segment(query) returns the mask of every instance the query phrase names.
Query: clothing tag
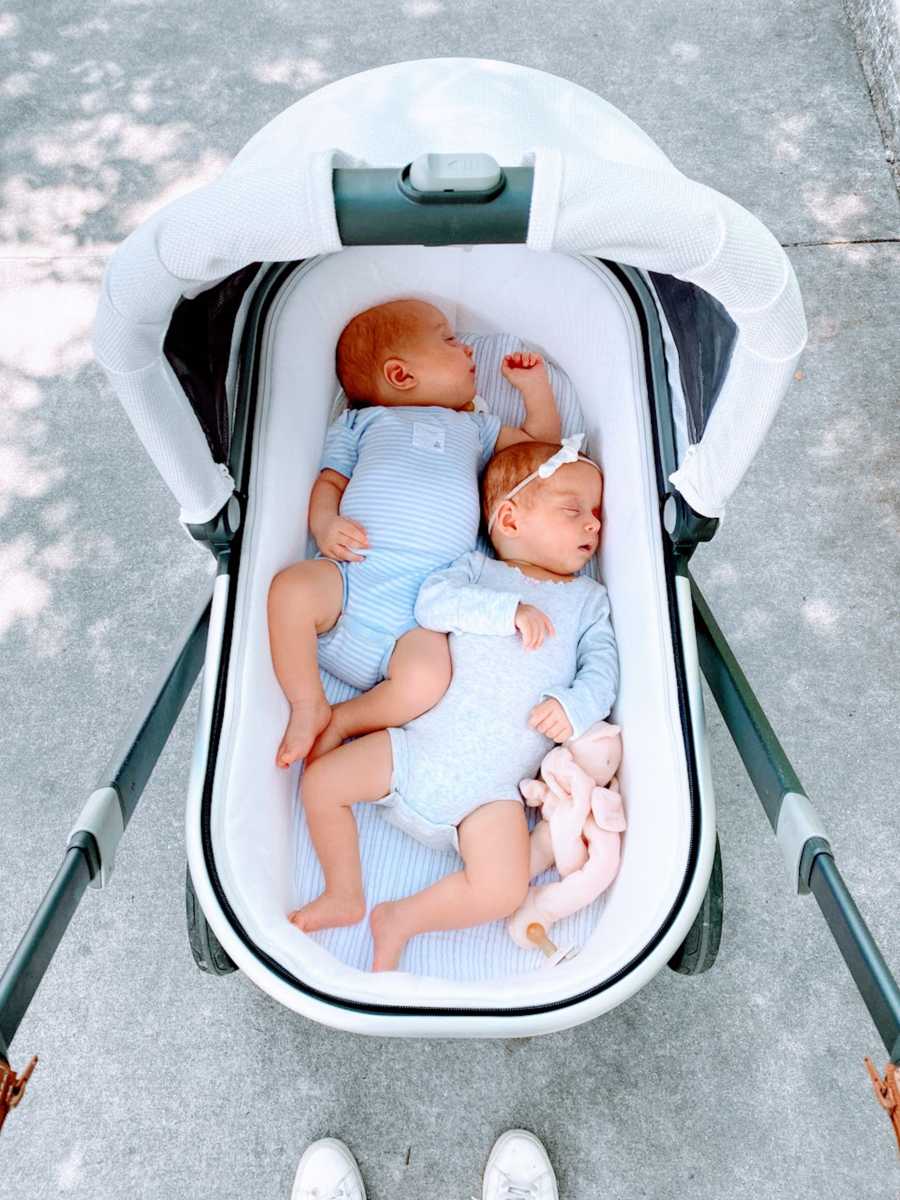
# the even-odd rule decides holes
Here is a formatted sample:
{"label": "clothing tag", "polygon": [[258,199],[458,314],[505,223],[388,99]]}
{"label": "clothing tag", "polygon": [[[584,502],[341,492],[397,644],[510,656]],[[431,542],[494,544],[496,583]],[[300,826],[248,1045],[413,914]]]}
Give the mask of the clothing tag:
{"label": "clothing tag", "polygon": [[443,453],[445,448],[445,432],[443,428],[437,425],[421,423],[413,423],[413,444],[415,448]]}
{"label": "clothing tag", "polygon": [[486,413],[490,411],[487,404],[480,394],[476,394],[473,401],[475,413]]}

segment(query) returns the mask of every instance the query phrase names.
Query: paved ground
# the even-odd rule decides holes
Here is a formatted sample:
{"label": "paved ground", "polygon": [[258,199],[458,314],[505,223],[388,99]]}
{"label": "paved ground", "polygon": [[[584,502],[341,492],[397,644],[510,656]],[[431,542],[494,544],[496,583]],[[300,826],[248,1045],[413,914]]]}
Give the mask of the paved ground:
{"label": "paved ground", "polygon": [[[897,551],[898,203],[840,4],[668,0],[637,6],[539,4],[417,0],[404,4],[186,4],[87,0],[1,11],[3,133],[0,616],[0,960],[6,961],[56,866],[68,830],[146,685],[208,582],[206,561],[177,528],[175,507],[90,358],[87,334],[109,249],[163,200],[214,175],[259,126],[319,84],[381,63],[437,55],[478,55],[516,61],[571,78],[605,96],[645,128],[684,171],[730,194],[769,224],[795,264],[807,306],[811,337],[797,382],[712,546],[698,553],[695,572],[833,837],[839,864],[895,972],[899,971]],[[194,970],[184,935],[182,811],[197,695],[186,708],[122,845],[112,889],[88,895],[12,1047],[17,1065],[35,1050],[42,1060],[26,1100],[4,1132],[0,1197],[287,1198],[297,1157],[313,1136],[344,1136],[359,1157],[372,1200],[464,1200],[477,1190],[488,1146],[504,1127],[523,1124],[542,1135],[556,1160],[564,1199],[742,1200],[824,1194],[839,1200],[882,1200],[900,1193],[899,1161],[863,1068],[863,1054],[886,1057],[813,901],[791,897],[773,839],[716,711],[709,720],[726,880],[726,932],[716,969],[696,981],[662,972],[631,1001],[590,1026],[526,1042],[425,1042],[360,1039],[293,1017],[239,976],[213,981]]]}

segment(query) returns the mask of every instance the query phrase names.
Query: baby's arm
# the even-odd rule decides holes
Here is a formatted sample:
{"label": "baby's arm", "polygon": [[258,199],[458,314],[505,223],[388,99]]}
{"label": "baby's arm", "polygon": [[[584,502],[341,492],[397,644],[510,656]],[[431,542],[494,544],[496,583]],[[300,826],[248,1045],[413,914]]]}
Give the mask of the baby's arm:
{"label": "baby's arm", "polygon": [[340,502],[358,460],[360,436],[367,420],[366,416],[354,410],[346,410],[328,427],[320,466],[320,473],[311,491],[308,519],[310,529],[321,553],[327,557],[343,561],[362,561],[362,557],[355,553],[356,549],[368,547],[366,531],[358,522],[340,515]]}
{"label": "baby's arm", "polygon": [[515,633],[515,616],[519,601],[518,595],[494,590],[478,585],[483,556],[476,552],[469,552],[456,560],[451,566],[430,575],[421,586],[415,608],[415,618],[423,627],[444,632],[505,635]]}
{"label": "baby's arm", "polygon": [[484,557],[479,552],[469,552],[458,559],[448,568],[433,573],[423,584],[419,592],[415,609],[416,620],[423,627],[441,632],[507,636],[521,632],[525,650],[536,649],[541,645],[545,636],[552,636],[554,631],[548,616],[532,606],[522,603],[518,595],[481,586],[478,582]]}
{"label": "baby's arm", "polygon": [[312,488],[309,509],[309,527],[320,551],[327,557],[343,561],[363,561],[362,556],[354,552],[356,548],[368,548],[368,541],[364,527],[352,519],[339,515],[340,502],[349,481],[347,477],[329,468],[324,468]]}
{"label": "baby's arm", "polygon": [[521,392],[526,412],[525,419],[521,428],[505,426],[500,429],[495,448],[495,453],[516,442],[531,440],[554,444],[559,443],[561,435],[560,420],[546,366],[541,356],[530,352],[521,352],[505,356],[501,369],[505,378]]}
{"label": "baby's arm", "polygon": [[[576,675],[570,687],[542,691],[542,702],[532,710],[529,723],[559,742],[579,736],[596,721],[604,719],[610,712],[618,688],[619,672],[617,648],[609,616],[609,605],[605,588],[597,584],[597,590],[586,612],[586,621],[580,634],[576,652]],[[565,718],[564,724],[560,720],[560,707]]]}

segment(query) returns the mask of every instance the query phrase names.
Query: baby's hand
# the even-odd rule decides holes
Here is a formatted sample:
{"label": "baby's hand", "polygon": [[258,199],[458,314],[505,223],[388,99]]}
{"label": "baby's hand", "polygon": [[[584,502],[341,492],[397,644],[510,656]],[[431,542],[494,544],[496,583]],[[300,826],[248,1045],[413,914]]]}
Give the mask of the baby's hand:
{"label": "baby's hand", "polygon": [[533,707],[529,716],[529,726],[544,734],[552,740],[558,743],[562,743],[572,738],[573,728],[561,704],[555,698],[550,698]]}
{"label": "baby's hand", "polygon": [[540,355],[529,351],[523,351],[506,355],[501,365],[501,371],[504,376],[516,389],[521,391],[536,385],[549,387],[549,378],[544,361]]}
{"label": "baby's hand", "polygon": [[337,514],[324,525],[321,531],[321,538],[315,538],[322,554],[329,558],[341,561],[363,561],[363,557],[353,551],[357,548],[368,548],[369,545],[364,527],[352,519]]}
{"label": "baby's hand", "polygon": [[546,636],[555,636],[555,630],[549,618],[541,611],[531,605],[519,602],[514,619],[515,627],[522,635],[523,642],[526,650],[539,648]]}

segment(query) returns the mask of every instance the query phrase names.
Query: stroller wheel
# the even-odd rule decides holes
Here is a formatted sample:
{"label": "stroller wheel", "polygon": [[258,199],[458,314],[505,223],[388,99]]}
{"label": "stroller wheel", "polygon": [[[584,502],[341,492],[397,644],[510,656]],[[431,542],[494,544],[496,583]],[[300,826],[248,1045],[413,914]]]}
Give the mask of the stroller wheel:
{"label": "stroller wheel", "polygon": [[723,917],[723,875],[719,841],[717,834],[712,869],[709,884],[701,906],[685,940],[667,964],[672,970],[685,975],[697,975],[709,969],[715,961],[720,945]]}
{"label": "stroller wheel", "polygon": [[219,976],[231,973],[238,969],[224,950],[207,922],[196,897],[188,867],[186,871],[185,893],[187,929],[189,943],[193,957],[197,965],[202,971]]}

